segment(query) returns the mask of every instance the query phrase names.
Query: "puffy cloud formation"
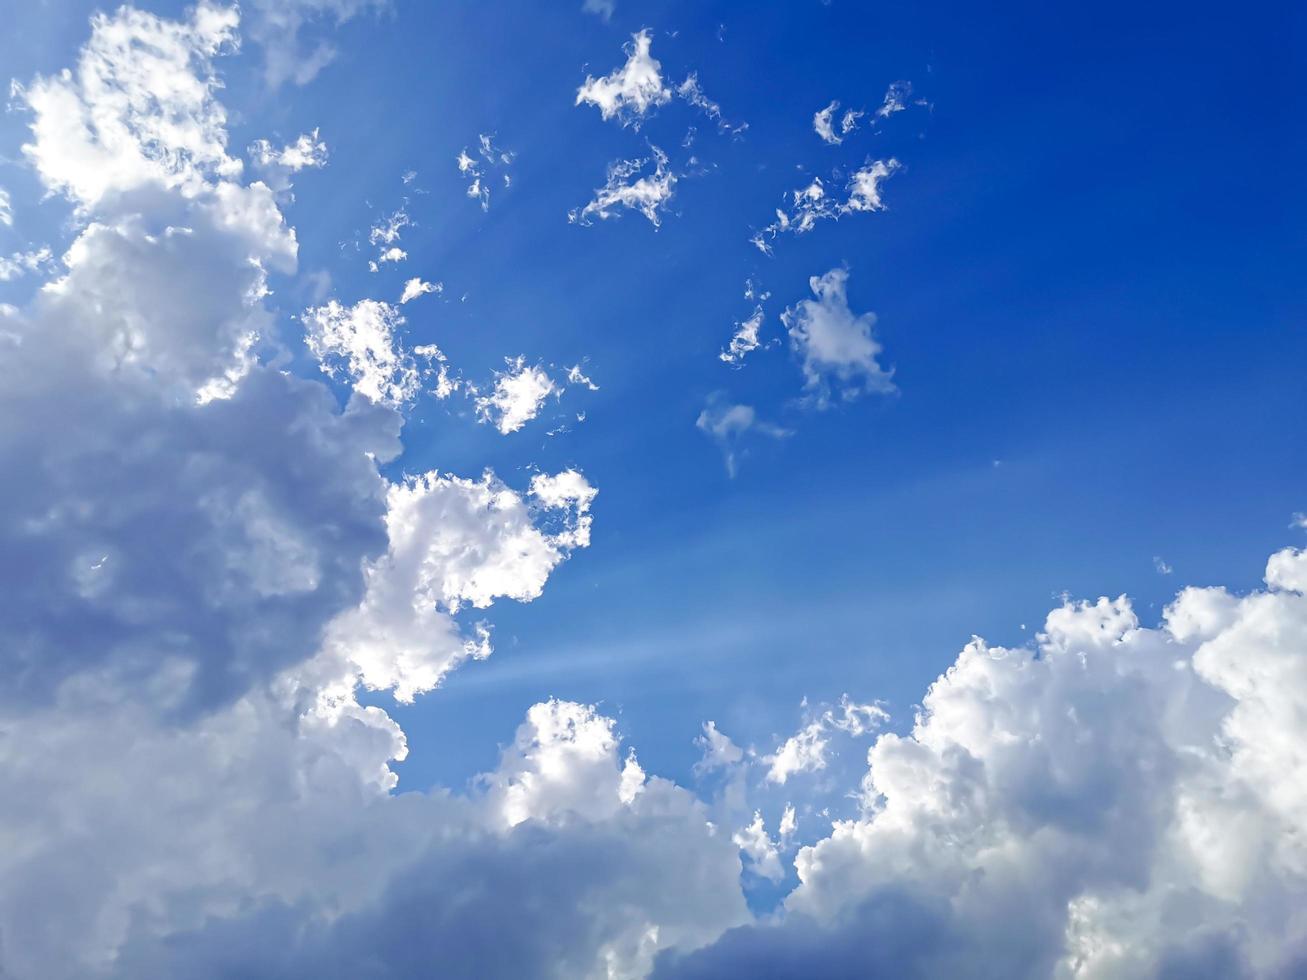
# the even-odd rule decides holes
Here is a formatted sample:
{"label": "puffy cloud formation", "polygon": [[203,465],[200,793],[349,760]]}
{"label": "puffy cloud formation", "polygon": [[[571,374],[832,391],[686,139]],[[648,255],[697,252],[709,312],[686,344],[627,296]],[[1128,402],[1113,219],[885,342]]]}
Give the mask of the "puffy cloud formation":
{"label": "puffy cloud formation", "polygon": [[810,287],[816,298],[802,300],[782,314],[794,352],[799,357],[808,395],[818,407],[828,407],[833,390],[844,400],[853,400],[866,393],[889,393],[896,390],[892,379],[893,371],[883,368],[878,359],[883,349],[872,333],[876,318],[873,313],[854,314],[849,307],[847,296],[848,270],[836,267],[823,275],[809,278]]}
{"label": "puffy cloud formation", "polygon": [[479,421],[492,423],[500,433],[506,435],[517,431],[538,415],[546,399],[559,394],[561,390],[541,367],[527,364],[524,357],[507,359],[508,370],[497,372],[494,384],[489,392],[474,399]]}
{"label": "puffy cloud formation", "polygon": [[598,78],[588,75],[584,83],[577,89],[575,105],[590,104],[598,108],[604,120],[615,119],[625,126],[630,126],[638,130],[646,116],[672,99],[672,91],[665,85],[661,72],[661,64],[651,56],[651,34],[647,29],[634,34],[631,41],[624,48],[628,56],[626,63],[608,75]]}
{"label": "puffy cloud formation", "polygon": [[[670,203],[678,177],[670,168],[667,155],[656,146],[651,146],[652,158],[619,161],[609,164],[605,186],[596,189],[594,199],[581,208],[572,210],[568,216],[569,222],[588,226],[596,216],[602,220],[621,216],[618,208],[635,210],[644,215],[656,229],[661,225],[661,213]],[[655,165],[652,173],[642,173],[651,161]]]}
{"label": "puffy cloud formation", "polygon": [[390,544],[385,554],[366,565],[364,595],[358,607],[339,616],[326,628],[325,651],[340,662],[350,664],[363,684],[373,690],[393,690],[398,701],[409,702],[418,694],[434,689],[445,675],[468,657],[483,658],[490,653],[488,629],[479,623],[469,637],[454,617],[463,606],[484,610],[501,597],[527,602],[539,596],[552,570],[575,548],[588,546],[594,488],[575,470],[553,476],[537,475],[530,488],[530,503],[488,473],[474,481],[429,472],[388,487],[386,525]]}
{"label": "puffy cloud formation", "polygon": [[1266,573],[1267,590],[1240,597],[1216,587],[1181,591],[1157,628],[1142,627],[1126,598],[1067,604],[1050,614],[1034,650],[995,648],[975,639],[929,691],[911,734],[882,734],[869,753],[860,818],[836,822],[830,836],[800,851],[796,863],[800,883],[786,900],[784,920],[729,933],[708,951],[663,963],[657,977],[849,975],[1042,977],[1291,976],[1307,966],[1307,834],[1307,760],[1299,738],[1307,702],[1307,556],[1293,548],[1271,556]]}
{"label": "puffy cloud formation", "polygon": [[368,299],[347,308],[334,299],[323,306],[306,309],[301,317],[306,329],[305,341],[309,349],[318,359],[323,372],[332,377],[345,376],[359,394],[380,405],[398,406],[416,396],[420,386],[418,369],[413,359],[398,343],[398,333],[405,321],[397,309],[388,303]]}
{"label": "puffy cloud formation", "polygon": [[[489,210],[491,187],[487,171],[510,167],[516,154],[494,147],[491,136],[483,134],[479,136],[478,157],[471,156],[465,146],[456,159],[459,172],[470,181],[466,192],[468,197],[479,201],[483,210]],[[505,171],[501,176],[504,188],[511,186],[511,174]]]}

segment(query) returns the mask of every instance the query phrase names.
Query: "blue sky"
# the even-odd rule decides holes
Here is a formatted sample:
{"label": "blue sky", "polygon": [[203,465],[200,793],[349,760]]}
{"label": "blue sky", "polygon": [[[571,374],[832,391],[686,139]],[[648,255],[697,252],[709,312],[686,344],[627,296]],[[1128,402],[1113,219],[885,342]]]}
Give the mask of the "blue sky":
{"label": "blue sky", "polygon": [[[169,386],[158,405],[97,367],[33,394],[15,381],[12,419],[34,409],[76,434],[32,444],[19,426],[0,443],[10,481],[26,473],[104,473],[94,492],[65,475],[12,496],[9,626],[21,694],[4,710],[65,732],[66,692],[109,670],[123,723],[202,731],[295,687],[297,711],[346,663],[349,708],[402,727],[408,756],[378,745],[339,757],[398,776],[381,798],[495,807],[531,782],[512,737],[534,704],[574,704],[613,766],[628,752],[729,832],[761,813],[783,866],[772,876],[758,850],[718,857],[739,887],[700,934],[670,923],[628,975],[749,975],[770,943],[796,955],[793,975],[844,975],[866,910],[891,899],[912,928],[1012,976],[1064,972],[1071,926],[1051,926],[1047,946],[972,945],[974,908],[924,871],[845,897],[857,913],[822,919],[838,903],[793,864],[796,854],[838,854],[837,818],[880,838],[896,789],[867,790],[867,754],[941,743],[913,728],[927,691],[975,635],[1046,665],[1082,641],[1050,609],[1117,623],[1106,607],[1062,604],[1128,595],[1138,622],[1122,647],[1185,649],[1207,685],[1242,705],[1252,697],[1200,653],[1209,637],[1163,615],[1184,587],[1224,586],[1250,623],[1255,602],[1304,601],[1289,572],[1268,573],[1266,556],[1304,545],[1304,357],[1301,13],[1289,5],[901,6],[844,2],[575,4],[248,2],[214,51],[186,31],[175,78],[219,78],[194,105],[158,93],[128,111],[132,160],[117,171],[93,156],[110,138],[40,130],[70,117],[41,94],[65,83],[90,110],[121,112],[63,69],[96,52],[130,91],[135,52],[96,47],[96,37],[191,22],[189,5],[151,2],[88,27],[100,5],[69,0],[10,11],[0,64],[17,85],[0,123],[1,310],[28,351],[82,322],[135,385],[190,385],[237,370],[207,420]],[[598,495],[530,505],[522,527],[444,503],[420,517],[436,546],[402,538],[394,489],[422,473],[477,480],[489,470],[520,506],[540,475],[575,474]],[[1211,937],[1237,919],[1247,935],[1220,948],[1260,976],[1301,965],[1307,928],[1216,886],[1225,910],[1193,912],[1193,935]],[[105,976],[224,969],[201,922],[103,939]],[[583,218],[615,162],[641,159],[650,174],[661,151],[674,182],[649,217],[623,205]],[[664,95],[606,118],[582,86],[620,71],[644,36]],[[446,585],[429,619],[387,622],[395,575],[409,546]],[[251,370],[196,290],[253,275],[268,293],[227,291],[257,336]],[[28,551],[154,570],[104,587],[23,572]],[[529,367],[556,387],[513,432],[488,401],[497,380]],[[1132,956],[1068,976],[1158,975],[1195,953],[1138,934],[1122,941]],[[452,646],[413,655],[439,665],[426,682],[395,649],[447,635],[470,641],[479,620],[492,624],[493,655],[464,661]],[[228,582],[164,597],[170,563],[240,571],[260,594],[241,606]],[[802,233],[766,230],[816,178],[838,211]],[[788,740],[816,719],[828,754],[792,780],[772,778]],[[215,158],[139,135],[169,112],[216,142]],[[265,975],[306,975],[354,941],[341,930]],[[1256,812],[1269,847],[1295,834],[1307,810],[1277,801]],[[323,146],[308,164],[258,164],[255,140],[290,146],[304,133]],[[1134,689],[1070,704],[1133,732]],[[314,915],[312,872],[304,886],[223,885]],[[1295,654],[1277,683],[1307,696],[1297,611],[1275,649]],[[851,180],[876,161],[892,161],[869,207],[850,207]],[[393,873],[387,858],[359,894],[402,896],[418,864]],[[173,702],[155,693],[176,657],[204,677]],[[710,719],[745,755],[710,766],[701,738]],[[718,356],[757,309],[760,343],[735,364]],[[842,704],[877,706],[881,736],[835,721]],[[587,976],[587,951],[511,969]],[[845,309],[833,361],[811,358],[829,311]],[[1302,891],[1300,865],[1262,869],[1285,904]],[[365,352],[363,309],[404,319]],[[834,101],[852,125],[823,140],[813,116]],[[222,924],[254,945],[279,912]],[[1238,741],[1235,707],[1191,725]],[[551,810],[526,821],[589,853]],[[832,930],[831,963],[813,965],[808,927]],[[130,511],[156,522],[159,540],[102,516]],[[1109,902],[1082,882],[1055,891],[1060,902]],[[1163,686],[1178,718],[1209,697]],[[937,976],[946,966],[904,957],[881,966]],[[834,307],[813,303],[821,276],[845,286]],[[415,385],[395,398],[368,398],[368,378],[401,385]],[[714,439],[710,420],[735,407],[740,431]],[[198,475],[206,452],[227,453],[212,483]],[[991,682],[1021,719],[1026,693]],[[800,814],[797,838],[776,830],[788,806]],[[0,902],[0,966],[14,941]],[[1020,802],[1026,789],[994,777],[995,793]],[[133,406],[97,432],[104,404]],[[1030,729],[1018,741],[1053,745],[1061,736]],[[681,96],[689,76],[715,111]],[[603,718],[613,718],[623,748],[602,741]],[[264,236],[233,265],[239,235]],[[522,540],[543,565],[512,564]],[[269,223],[249,231],[244,216],[266,206]],[[905,92],[900,111],[878,113],[891,91]],[[97,225],[132,247],[98,246]],[[432,290],[399,303],[414,276]],[[437,362],[457,388],[438,398]],[[321,335],[338,301],[340,337]],[[349,913],[384,916],[387,897]],[[57,544],[34,536],[67,519]],[[118,460],[82,444],[124,446]]]}

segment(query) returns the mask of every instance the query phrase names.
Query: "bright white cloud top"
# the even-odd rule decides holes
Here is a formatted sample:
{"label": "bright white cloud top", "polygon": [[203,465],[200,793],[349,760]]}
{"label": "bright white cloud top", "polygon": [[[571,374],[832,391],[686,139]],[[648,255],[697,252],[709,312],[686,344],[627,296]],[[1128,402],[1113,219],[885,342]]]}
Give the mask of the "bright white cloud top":
{"label": "bright white cloud top", "polygon": [[[574,442],[578,462],[545,459],[529,425],[565,394],[618,406],[603,438],[645,451],[649,431],[672,446],[654,495],[680,493],[697,447],[727,510],[757,507],[740,466],[751,451],[791,449],[805,426],[897,389],[871,313],[850,297],[848,268],[833,266],[781,315],[797,370],[777,353],[771,362],[798,398],[684,386],[650,407],[620,401],[635,381],[582,346],[595,335],[497,333],[474,315],[452,323],[465,244],[425,257],[418,197],[366,212],[346,242],[299,239],[293,190],[330,173],[350,135],[296,124],[294,141],[244,134],[245,162],[228,151],[237,123],[217,68],[247,37],[261,46],[258,74],[266,85],[306,84],[344,54],[310,33],[378,6],[363,0],[253,1],[247,11],[205,0],[176,20],[128,7],[96,16],[70,69],[15,86],[34,210],[59,205],[67,241],[57,247],[5,243],[0,276],[17,301],[0,303],[0,630],[0,975],[15,980],[271,977],[661,978],[985,975],[1017,978],[1294,977],[1307,962],[1307,550],[1284,546],[1268,557],[1260,585],[1183,587],[1151,614],[1125,596],[1060,601],[1026,645],[998,646],[975,636],[924,692],[913,716],[867,692],[820,694],[772,736],[741,736],[770,665],[748,660],[741,685],[683,732],[684,778],[663,778],[667,746],[632,748],[621,701],[537,691],[515,706],[499,739],[472,756],[464,726],[442,741],[415,711],[449,711],[531,626],[514,605],[581,592],[627,629],[628,596],[601,591],[586,563],[632,531],[605,522],[642,504],[611,492]],[[732,134],[695,76],[667,85],[645,29],[633,36],[624,66],[582,84],[575,101],[635,130],[677,94]],[[890,155],[793,192],[758,246],[850,214],[883,210],[882,183],[901,168]],[[650,157],[611,164],[606,185],[569,217],[582,225],[636,210],[658,228],[678,180],[667,154],[650,144]],[[740,385],[765,369],[763,291],[749,282],[750,314],[721,350],[731,308],[707,318],[690,357]],[[683,239],[623,223],[580,235],[551,204],[543,209],[567,240],[631,231],[668,249],[637,271],[652,291],[696,262]],[[846,517],[893,523],[893,496],[837,513],[829,497],[784,502],[790,542],[812,534],[797,511],[830,509],[824,532],[840,537]],[[567,308],[643,345],[639,371],[655,371],[677,333],[649,340],[619,316],[647,298],[621,294],[604,316]],[[471,754],[473,778],[410,782],[411,755]],[[478,388],[454,368],[501,363],[467,359],[471,336],[522,351]],[[662,526],[674,574],[692,579],[700,547],[681,516]],[[336,287],[306,256],[337,252],[385,300]],[[485,207],[484,180],[514,159],[484,137],[463,173]],[[674,697],[705,706],[707,658],[675,662]],[[832,147],[853,132],[860,116],[832,103],[810,123]],[[588,0],[569,14],[597,32],[618,13],[610,0]],[[941,574],[925,615],[960,605],[958,580]],[[520,695],[537,664],[520,657],[521,674],[484,675]],[[450,286],[394,269],[410,250]],[[896,82],[875,116],[889,119],[912,94]],[[812,153],[836,153],[814,143],[805,109],[792,126]],[[0,192],[0,227],[11,237],[16,194]],[[307,210],[300,227],[329,234],[332,216]],[[522,309],[532,309],[538,284],[520,268]],[[701,624],[676,623],[663,636],[688,644]],[[486,225],[454,185],[449,208]],[[630,652],[603,646],[600,679]],[[607,274],[592,251],[577,279]],[[816,569],[784,567],[786,590]],[[622,588],[651,597],[631,567]],[[592,624],[567,623],[577,648]],[[666,429],[635,430],[641,411]],[[729,227],[744,258],[764,261]]]}

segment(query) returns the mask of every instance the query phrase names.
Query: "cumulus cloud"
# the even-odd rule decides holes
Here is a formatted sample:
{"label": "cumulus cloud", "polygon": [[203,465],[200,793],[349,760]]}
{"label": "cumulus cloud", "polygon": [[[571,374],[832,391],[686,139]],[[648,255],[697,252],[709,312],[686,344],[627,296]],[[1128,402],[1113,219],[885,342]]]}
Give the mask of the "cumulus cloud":
{"label": "cumulus cloud", "polygon": [[[975,639],[930,689],[909,735],[881,734],[869,754],[860,818],[836,822],[830,836],[800,851],[795,865],[801,882],[786,901],[783,923],[730,932],[712,950],[661,964],[660,977],[745,975],[764,962],[777,977],[889,972],[901,976],[935,976],[982,966],[984,975],[1110,977],[1288,975],[1301,968],[1307,948],[1307,919],[1297,912],[1304,892],[1305,760],[1294,736],[1307,700],[1307,604],[1302,553],[1289,549],[1270,558],[1266,589],[1240,598],[1222,589],[1184,589],[1167,609],[1160,627],[1143,627],[1125,597],[1067,604],[1050,614],[1033,650],[998,648]],[[1018,934],[1006,926],[1015,914],[1024,925]]]}
{"label": "cumulus cloud", "polygon": [[664,82],[660,63],[650,55],[652,38],[649,30],[642,30],[632,36],[632,41],[623,47],[628,57],[625,64],[608,75],[597,78],[588,75],[584,83],[577,89],[575,105],[590,104],[598,108],[604,120],[615,119],[623,125],[638,129],[648,115],[672,99],[672,91]]}
{"label": "cumulus cloud", "polygon": [[398,335],[405,322],[396,307],[381,301],[365,299],[347,308],[334,299],[322,306],[306,309],[301,318],[306,330],[305,342],[318,361],[323,372],[332,377],[343,376],[351,382],[354,391],[378,404],[396,407],[416,396],[420,387],[417,367],[412,357],[400,345]]}
{"label": "cumulus cloud", "polygon": [[802,300],[781,314],[794,351],[800,360],[807,393],[818,407],[828,407],[833,392],[847,402],[868,393],[890,393],[896,390],[892,369],[887,370],[877,361],[883,349],[872,333],[876,320],[874,313],[854,314],[848,304],[847,291],[848,270],[836,267],[822,276],[812,276],[808,282],[816,298]]}
{"label": "cumulus cloud", "polygon": [[[651,146],[652,158],[619,161],[609,164],[605,186],[596,189],[594,199],[581,208],[572,210],[568,216],[569,222],[582,225],[590,225],[595,217],[604,220],[620,216],[622,210],[635,210],[644,215],[656,229],[661,225],[661,213],[670,203],[678,177],[670,168],[667,155],[656,146]],[[643,172],[651,162],[655,164],[653,172]]]}
{"label": "cumulus cloud", "polygon": [[483,134],[479,136],[476,158],[470,155],[466,146],[455,159],[459,172],[469,181],[466,192],[468,197],[479,201],[483,211],[489,209],[491,190],[490,172],[504,170],[500,175],[504,188],[511,186],[511,175],[507,170],[515,158],[515,153],[495,147],[491,136]]}
{"label": "cumulus cloud", "polygon": [[538,415],[546,399],[559,394],[558,387],[540,365],[528,365],[522,356],[507,359],[507,370],[496,373],[495,381],[490,391],[475,398],[475,405],[479,421],[492,423],[501,434],[509,434],[517,431]]}
{"label": "cumulus cloud", "polygon": [[787,207],[775,210],[776,220],[754,234],[750,240],[764,254],[772,254],[774,240],[782,234],[804,234],[811,231],[821,221],[834,220],[852,213],[880,211],[886,209],[881,197],[880,184],[902,168],[897,159],[884,160],[870,161],[855,171],[847,182],[843,202],[830,192],[820,177],[816,177],[805,187],[789,193]]}
{"label": "cumulus cloud", "polygon": [[0,187],[0,223],[8,227],[13,227],[13,217],[11,196],[6,189]]}
{"label": "cumulus cloud", "polygon": [[[538,598],[552,570],[575,548],[588,546],[594,488],[575,470],[553,476],[537,475],[526,499],[487,473],[475,481],[430,472],[404,481],[388,488],[386,522],[390,545],[385,554],[366,566],[364,596],[358,607],[338,617],[328,626],[324,650],[341,662],[352,665],[362,683],[370,689],[392,690],[398,700],[407,702],[438,685],[445,675],[468,657],[482,659],[490,654],[489,634],[483,625],[466,632],[454,617],[463,608],[485,609],[500,597],[525,602]],[[557,526],[544,528],[552,515]]]}

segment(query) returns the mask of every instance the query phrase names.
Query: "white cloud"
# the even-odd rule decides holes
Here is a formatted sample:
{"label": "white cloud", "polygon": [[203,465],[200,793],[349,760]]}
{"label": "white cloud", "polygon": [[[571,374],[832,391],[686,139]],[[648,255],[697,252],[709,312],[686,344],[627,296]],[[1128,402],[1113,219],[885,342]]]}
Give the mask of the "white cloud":
{"label": "white cloud", "polygon": [[845,111],[838,123],[838,133],[835,117],[841,103],[833,100],[824,108],[815,113],[813,119],[814,132],[825,142],[830,145],[838,145],[856,129],[858,120],[863,116],[863,112],[850,109]]}
{"label": "white cloud", "polygon": [[597,78],[587,75],[586,81],[577,89],[575,105],[590,104],[599,109],[604,120],[616,119],[623,125],[638,129],[648,114],[671,100],[672,92],[664,83],[659,62],[650,55],[652,37],[647,29],[632,36],[632,41],[623,48],[629,57],[624,65],[606,76]]}
{"label": "white cloud", "polygon": [[695,765],[696,771],[707,772],[733,766],[741,762],[744,757],[743,751],[726,735],[717,728],[714,721],[710,720],[703,724],[703,734],[695,739],[695,743],[702,750],[702,757]]}
{"label": "white cloud", "polygon": [[723,117],[720,105],[707,97],[703,90],[698,78],[697,72],[690,72],[685,79],[676,89],[676,94],[688,103],[701,111],[714,122],[720,132],[738,136],[748,129],[748,123],[732,124]]}
{"label": "white cloud", "polygon": [[1154,567],[1158,574],[1165,575],[1170,575],[1174,572],[1172,566],[1160,557],[1154,556],[1153,561]]}
{"label": "white cloud", "polygon": [[250,5],[254,13],[250,36],[263,47],[265,57],[264,76],[269,87],[276,88],[287,82],[304,85],[313,80],[336,56],[336,48],[327,40],[321,37],[306,46],[301,35],[321,21],[332,21],[337,27],[370,8],[383,6],[386,0],[252,0]]}
{"label": "white cloud", "polygon": [[399,406],[415,397],[419,389],[418,370],[412,358],[399,344],[398,333],[404,325],[404,318],[393,305],[366,298],[347,308],[334,299],[322,306],[306,309],[301,318],[306,330],[305,343],[319,361],[322,371],[333,378],[341,374],[349,379],[356,392],[381,405]]}
{"label": "white cloud", "polygon": [[872,333],[876,319],[873,313],[854,314],[848,305],[847,290],[848,270],[836,268],[821,276],[810,277],[809,284],[817,299],[802,300],[782,314],[795,354],[799,357],[807,391],[818,407],[828,407],[833,389],[844,400],[852,400],[866,393],[889,393],[896,390],[892,379],[893,371],[884,369],[878,360],[883,349]]}
{"label": "white cloud", "polygon": [[775,439],[785,438],[792,434],[790,430],[760,419],[752,406],[731,403],[719,392],[710,397],[707,404],[696,420],[696,426],[717,443],[722,452],[728,476],[732,478],[736,475],[741,442],[748,433],[752,432]]}
{"label": "white cloud", "polygon": [[886,161],[870,161],[853,173],[847,182],[845,199],[842,203],[827,188],[820,177],[816,177],[806,187],[790,192],[788,208],[776,210],[776,220],[752,236],[750,240],[763,254],[772,254],[774,240],[784,233],[803,234],[809,232],[822,220],[835,220],[851,213],[880,211],[885,209],[880,192],[881,182],[902,168],[898,161],[892,158]]}
{"label": "white cloud", "polygon": [[759,332],[764,319],[764,312],[762,306],[756,306],[752,316],[736,323],[736,329],[727,348],[719,352],[719,359],[728,364],[735,366],[741,365],[746,355],[760,347]]}
{"label": "white cloud", "polygon": [[[663,963],[658,978],[751,974],[761,963],[791,963],[770,975],[790,977],[865,972],[903,976],[951,975],[982,962],[994,975],[1105,977],[1291,975],[1307,950],[1307,917],[1301,913],[1307,857],[1307,761],[1298,738],[1307,704],[1307,603],[1302,554],[1289,549],[1268,561],[1266,590],[1238,598],[1222,589],[1184,589],[1156,628],[1143,627],[1125,597],[1064,605],[1050,614],[1033,650],[995,648],[976,638],[930,689],[910,734],[881,734],[869,753],[860,817],[835,822],[830,836],[798,852],[799,887],[786,899],[783,923],[750,928],[697,955]],[[1023,923],[1018,937],[1009,926],[1015,915]]]}
{"label": "white cloud", "polygon": [[876,116],[880,118],[887,118],[897,112],[902,111],[906,108],[907,99],[912,95],[912,84],[907,81],[896,81],[889,86],[883,100],[882,104],[876,111]]}
{"label": "white cloud", "polygon": [[425,294],[434,293],[438,294],[443,292],[443,284],[427,282],[418,277],[414,277],[406,281],[399,300],[401,306]]}
{"label": "white cloud", "polygon": [[247,151],[254,167],[264,175],[272,190],[279,194],[285,194],[291,187],[291,175],[308,168],[321,168],[326,165],[328,157],[327,145],[319,136],[319,131],[315,129],[310,133],[301,135],[293,142],[277,148],[265,139],[259,139],[250,144]]}
{"label": "white cloud", "polygon": [[368,689],[393,690],[396,699],[407,702],[431,689],[467,658],[483,659],[491,653],[488,631],[478,625],[469,636],[454,617],[464,606],[483,610],[502,597],[526,603],[539,596],[552,570],[576,548],[588,546],[594,488],[575,470],[553,476],[537,475],[527,496],[519,495],[487,473],[479,481],[428,473],[388,487],[386,521],[389,543],[386,553],[366,566],[364,595],[358,607],[340,615],[328,626],[324,650],[339,662],[350,664]]}
{"label": "white cloud", "polygon": [[30,273],[49,271],[54,268],[53,255],[49,247],[43,247],[22,252],[15,252],[8,256],[0,255],[0,282],[10,281]]}
{"label": "white cloud", "polygon": [[778,883],[784,876],[777,843],[772,840],[767,833],[761,812],[755,811],[752,822],[734,833],[732,840],[749,859],[749,871]]}
{"label": "white cloud", "polygon": [[848,198],[841,213],[860,212],[870,212],[884,210],[880,192],[880,183],[898,170],[900,166],[897,160],[891,159],[887,161],[874,161],[855,171],[850,181]]}
{"label": "white cloud", "polygon": [[459,153],[456,162],[459,172],[468,179],[467,196],[480,202],[483,211],[489,209],[491,190],[490,172],[502,169],[501,179],[504,187],[511,187],[511,174],[506,171],[517,154],[494,147],[491,135],[481,134],[478,141],[478,157],[471,156],[466,147]]}
{"label": "white cloud", "polygon": [[667,154],[651,145],[654,172],[635,177],[651,163],[650,158],[619,161],[609,165],[606,184],[596,190],[594,199],[582,208],[572,210],[568,216],[569,222],[584,225],[590,225],[594,217],[605,219],[621,216],[618,208],[640,211],[657,229],[661,222],[660,212],[666,209],[673,195],[678,176],[669,169]]}
{"label": "white cloud", "polygon": [[501,434],[509,434],[517,431],[537,416],[546,399],[560,393],[558,386],[540,366],[528,366],[523,356],[507,359],[508,370],[496,373],[494,385],[488,393],[477,397],[475,403],[479,421],[493,423]]}
{"label": "white cloud", "polygon": [[0,223],[8,227],[13,227],[13,217],[11,197],[8,191],[0,186]]}
{"label": "white cloud", "polygon": [[226,112],[214,96],[220,84],[212,69],[212,57],[235,46],[237,10],[201,1],[186,22],[173,22],[125,6],[112,15],[98,14],[92,18],[92,37],[82,50],[76,70],[36,79],[26,87],[15,85],[16,101],[33,111],[33,140],[22,148],[49,189],[66,194],[82,208],[93,208],[109,194],[120,194],[154,182],[193,197],[215,180],[239,177],[241,162],[227,155]]}
{"label": "white cloud", "polygon": [[582,7],[582,11],[597,15],[606,22],[610,20],[615,10],[615,0],[584,0]]}

